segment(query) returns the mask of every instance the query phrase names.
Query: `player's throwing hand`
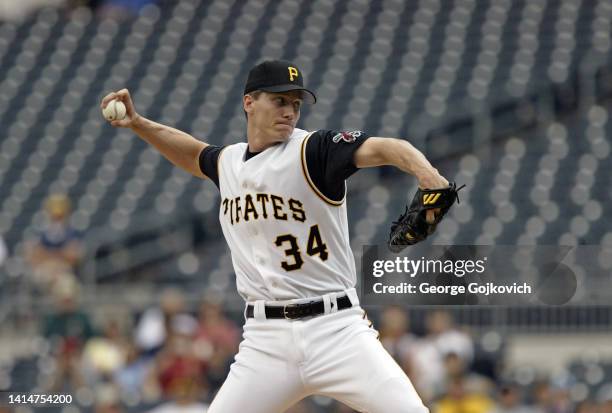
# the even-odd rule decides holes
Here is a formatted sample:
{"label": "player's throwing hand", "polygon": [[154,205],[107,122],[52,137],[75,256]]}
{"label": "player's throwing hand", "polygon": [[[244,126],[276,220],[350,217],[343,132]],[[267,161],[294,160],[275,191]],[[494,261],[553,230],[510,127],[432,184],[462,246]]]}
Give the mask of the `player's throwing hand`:
{"label": "player's throwing hand", "polygon": [[112,92],[104,97],[101,102],[100,107],[103,111],[111,101],[115,100],[121,101],[125,106],[126,110],[126,114],[124,118],[115,120],[109,121],[112,126],[119,127],[131,128],[134,122],[139,116],[134,107],[130,94],[128,90],[124,88],[116,92]]}

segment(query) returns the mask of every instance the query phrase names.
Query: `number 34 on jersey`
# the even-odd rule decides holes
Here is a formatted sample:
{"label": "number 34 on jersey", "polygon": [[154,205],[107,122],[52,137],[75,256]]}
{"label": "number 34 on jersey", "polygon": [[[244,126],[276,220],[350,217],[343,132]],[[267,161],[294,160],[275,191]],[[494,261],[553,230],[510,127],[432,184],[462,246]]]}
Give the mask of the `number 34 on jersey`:
{"label": "number 34 on jersey", "polygon": [[[232,225],[237,224],[242,220],[247,221],[266,219],[270,216],[277,220],[286,221],[290,218],[301,223],[306,220],[306,215],[302,204],[299,200],[289,199],[286,204],[283,197],[272,194],[259,193],[253,195],[248,193],[244,198],[238,197],[231,199],[226,198],[222,201],[223,215],[229,218]],[[280,266],[286,271],[293,271],[302,268],[304,262],[299,244],[305,240],[300,240],[292,234],[283,234],[277,236],[273,243],[278,247],[284,249],[287,260],[281,261]],[[322,238],[318,225],[313,225],[309,228],[308,237],[305,243],[305,252],[310,256],[317,256],[323,261],[328,260],[328,249]]]}

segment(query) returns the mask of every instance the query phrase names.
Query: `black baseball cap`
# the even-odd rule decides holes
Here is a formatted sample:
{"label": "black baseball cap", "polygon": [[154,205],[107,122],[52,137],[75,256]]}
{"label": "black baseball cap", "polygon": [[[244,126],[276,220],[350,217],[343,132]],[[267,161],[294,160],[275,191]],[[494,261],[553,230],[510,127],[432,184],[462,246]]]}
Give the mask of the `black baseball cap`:
{"label": "black baseball cap", "polygon": [[268,92],[285,92],[294,90],[298,90],[302,91],[302,98],[305,103],[313,104],[317,101],[314,93],[304,87],[303,82],[303,77],[297,66],[290,62],[282,60],[267,60],[255,66],[250,70],[244,91],[244,95],[257,90]]}

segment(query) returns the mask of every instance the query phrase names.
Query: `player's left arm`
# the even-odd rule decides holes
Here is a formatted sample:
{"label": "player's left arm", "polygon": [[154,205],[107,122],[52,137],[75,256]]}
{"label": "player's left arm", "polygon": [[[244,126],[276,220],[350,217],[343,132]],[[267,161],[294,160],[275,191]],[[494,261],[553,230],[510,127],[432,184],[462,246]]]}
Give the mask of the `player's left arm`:
{"label": "player's left arm", "polygon": [[416,177],[421,188],[435,189],[448,187],[449,183],[427,159],[422,152],[421,152],[407,141],[401,139],[377,137],[370,137],[355,151],[353,159],[356,167],[361,168],[373,167],[387,165],[394,166],[405,172],[410,174]]}

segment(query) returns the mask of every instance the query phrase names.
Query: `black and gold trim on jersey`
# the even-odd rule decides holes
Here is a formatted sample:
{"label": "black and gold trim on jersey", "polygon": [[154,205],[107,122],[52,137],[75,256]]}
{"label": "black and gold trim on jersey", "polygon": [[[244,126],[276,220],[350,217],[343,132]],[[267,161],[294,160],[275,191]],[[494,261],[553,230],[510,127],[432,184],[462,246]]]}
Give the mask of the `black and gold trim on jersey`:
{"label": "black and gold trim on jersey", "polygon": [[346,189],[344,195],[344,196],[340,201],[333,200],[324,195],[317,187],[311,178],[310,173],[309,175],[306,159],[306,152],[307,142],[314,132],[311,132],[306,136],[302,142],[301,147],[301,161],[302,171],[305,178],[309,186],[318,197],[326,203],[333,206],[340,206],[344,203],[346,196]]}

